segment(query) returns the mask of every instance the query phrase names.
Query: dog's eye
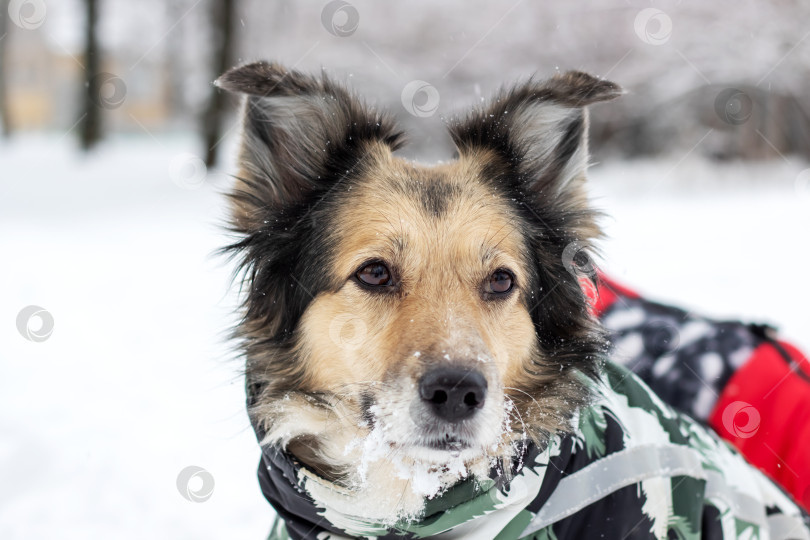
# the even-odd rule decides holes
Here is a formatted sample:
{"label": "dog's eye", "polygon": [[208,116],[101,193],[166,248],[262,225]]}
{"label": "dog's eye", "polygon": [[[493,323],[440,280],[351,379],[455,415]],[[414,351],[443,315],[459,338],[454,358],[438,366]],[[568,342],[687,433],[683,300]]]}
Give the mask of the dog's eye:
{"label": "dog's eye", "polygon": [[378,287],[389,286],[393,284],[391,273],[387,267],[383,263],[375,262],[366,265],[355,273],[355,277],[364,284],[371,286]]}
{"label": "dog's eye", "polygon": [[490,276],[485,288],[487,293],[494,294],[504,294],[508,292],[512,289],[514,279],[511,273],[503,269],[497,270]]}

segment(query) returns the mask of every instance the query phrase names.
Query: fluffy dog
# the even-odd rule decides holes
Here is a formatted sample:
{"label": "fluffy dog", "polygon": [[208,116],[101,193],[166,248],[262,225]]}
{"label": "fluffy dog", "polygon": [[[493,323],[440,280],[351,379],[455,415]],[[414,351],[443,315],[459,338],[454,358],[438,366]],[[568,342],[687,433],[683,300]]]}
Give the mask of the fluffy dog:
{"label": "fluffy dog", "polygon": [[594,318],[582,289],[593,241],[599,237],[598,214],[589,206],[584,188],[588,159],[586,106],[618,97],[618,85],[575,71],[543,81],[530,80],[501,92],[482,108],[447,123],[459,156],[450,162],[427,168],[395,156],[404,139],[389,116],[373,109],[326,76],[309,76],[261,61],[232,69],[216,82],[222,88],[245,95],[243,139],[236,182],[231,194],[233,242],[226,250],[238,257],[244,294],[244,316],[235,333],[245,357],[249,415],[264,451],[259,473],[264,493],[280,514],[272,537],[329,538],[396,535],[453,538],[723,537],[738,529],[773,539],[783,529],[809,539],[798,510],[780,491],[694,422],[673,412],[630,374],[606,361],[606,335]]}

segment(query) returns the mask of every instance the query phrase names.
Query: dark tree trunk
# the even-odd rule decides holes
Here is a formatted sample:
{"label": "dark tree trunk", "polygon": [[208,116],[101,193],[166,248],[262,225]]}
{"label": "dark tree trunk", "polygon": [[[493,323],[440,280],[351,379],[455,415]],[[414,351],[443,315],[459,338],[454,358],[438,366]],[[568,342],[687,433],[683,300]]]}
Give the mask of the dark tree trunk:
{"label": "dark tree trunk", "polygon": [[8,137],[11,132],[11,123],[7,98],[7,81],[6,46],[9,40],[8,33],[8,14],[9,0],[0,0],[0,37],[0,116],[2,120],[2,137]]}
{"label": "dark tree trunk", "polygon": [[[213,78],[217,77],[230,67],[233,57],[233,30],[237,0],[211,0],[210,5],[210,26],[212,34],[212,62]],[[205,147],[205,163],[209,168],[216,164],[217,154],[216,150],[222,136],[226,104],[225,94],[217,88],[212,85],[208,102],[202,116],[202,125]]]}
{"label": "dark tree trunk", "polygon": [[93,147],[101,138],[101,107],[97,105],[101,90],[100,86],[101,82],[99,77],[100,55],[97,36],[98,0],[85,0],[86,21],[85,36],[85,52],[84,56],[85,68],[85,76],[82,108],[83,116],[81,123],[81,145],[83,149],[87,150]]}
{"label": "dark tree trunk", "polygon": [[[167,43],[171,54],[165,54],[166,88],[168,94],[167,99],[170,112],[170,120],[186,119],[188,115],[188,109],[184,89],[184,82],[188,71],[186,67],[188,60],[185,54],[184,43],[186,36],[186,24],[179,24],[167,35]],[[184,15],[192,4],[187,0],[185,1],[174,1],[166,3],[166,12],[170,21],[178,21],[184,19]]]}

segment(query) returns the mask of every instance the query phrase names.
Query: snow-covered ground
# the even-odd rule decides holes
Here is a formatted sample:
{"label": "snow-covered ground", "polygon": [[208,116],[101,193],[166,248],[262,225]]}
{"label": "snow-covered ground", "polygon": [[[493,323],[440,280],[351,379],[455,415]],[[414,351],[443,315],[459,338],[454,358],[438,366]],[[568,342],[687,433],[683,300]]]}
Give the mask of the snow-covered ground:
{"label": "snow-covered ground", "polygon": [[[0,436],[0,539],[263,538],[273,513],[260,494],[254,477],[259,452],[245,415],[238,361],[234,361],[224,338],[233,319],[233,298],[228,292],[229,266],[211,253],[225,241],[220,231],[224,205],[219,192],[227,186],[227,176],[218,170],[204,173],[186,153],[196,151],[195,141],[183,138],[118,138],[89,156],[76,155],[67,139],[23,137],[0,148]],[[810,351],[810,296],[805,281],[810,259],[810,172],[807,164],[778,162],[760,165],[715,165],[679,156],[669,160],[597,164],[592,171],[592,188],[598,205],[607,211],[604,267],[618,278],[652,296],[718,316],[740,317],[777,323],[796,342]],[[29,305],[40,305],[54,317],[53,334],[40,343],[23,339],[15,325],[19,311]],[[188,466],[204,467],[215,481],[210,500],[194,503],[180,495],[177,477]],[[198,490],[201,477],[195,478],[190,489]]]}

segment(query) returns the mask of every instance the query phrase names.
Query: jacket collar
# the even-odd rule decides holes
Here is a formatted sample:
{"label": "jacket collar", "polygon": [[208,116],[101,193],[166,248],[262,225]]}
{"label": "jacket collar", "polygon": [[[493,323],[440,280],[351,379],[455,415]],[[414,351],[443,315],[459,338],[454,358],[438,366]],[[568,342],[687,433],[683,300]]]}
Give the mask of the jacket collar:
{"label": "jacket collar", "polygon": [[[550,444],[541,452],[534,444],[526,444],[510,462],[508,474],[499,467],[491,468],[488,478],[470,478],[453,486],[435,498],[425,499],[423,513],[418,519],[392,524],[380,523],[329,508],[312,494],[329,490],[333,496],[351,498],[351,492],[317,475],[302,465],[295,457],[275,446],[264,446],[258,472],[261,489],[264,495],[285,522],[288,531],[296,537],[315,538],[322,532],[353,536],[374,536],[382,538],[424,537],[434,535],[451,528],[455,529],[477,516],[496,511],[523,509],[528,505],[541,505],[553,489],[549,484],[559,481],[559,473],[571,450],[570,439],[553,438]],[[553,470],[552,478],[546,478],[549,469]],[[550,461],[560,462],[549,468]]]}

